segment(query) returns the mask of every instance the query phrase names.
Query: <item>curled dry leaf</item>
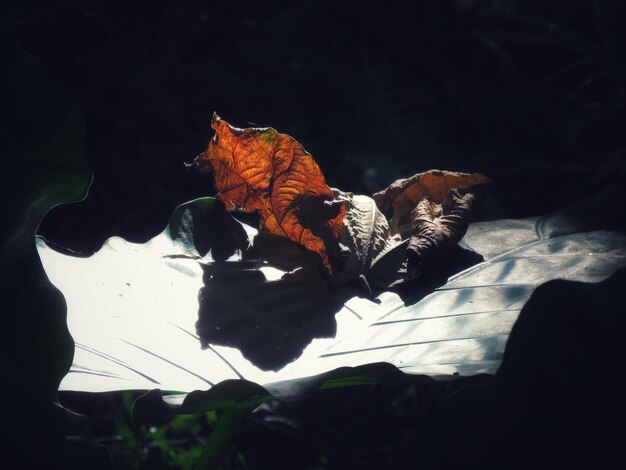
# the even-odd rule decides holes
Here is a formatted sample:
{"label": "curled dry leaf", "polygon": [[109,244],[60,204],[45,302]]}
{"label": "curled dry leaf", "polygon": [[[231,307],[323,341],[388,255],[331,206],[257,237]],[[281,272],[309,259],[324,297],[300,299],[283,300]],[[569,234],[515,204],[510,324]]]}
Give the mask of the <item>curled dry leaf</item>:
{"label": "curled dry leaf", "polygon": [[363,274],[367,273],[375,261],[391,248],[401,241],[401,236],[391,236],[387,219],[378,209],[375,202],[371,197],[349,193],[334,189],[336,198],[344,202],[347,210],[339,240],[346,249],[347,255],[342,270],[334,276],[334,281],[339,284],[349,281]]}
{"label": "curled dry leaf", "polygon": [[[432,170],[428,172],[417,174],[410,178],[395,181],[385,190],[375,194],[374,198],[380,210],[386,212],[393,208],[393,215],[389,224],[391,233],[409,233],[409,241],[406,252],[408,260],[408,275],[419,273],[422,265],[429,264],[452,249],[461,240],[467,229],[474,196],[471,192],[473,187],[492,181],[480,173],[460,173],[437,170]],[[463,189],[463,194],[458,190]]]}
{"label": "curled dry leaf", "polygon": [[411,228],[411,214],[421,200],[427,197],[432,203],[442,205],[445,213],[452,202],[449,191],[453,189],[463,189],[491,182],[489,178],[479,173],[465,173],[436,170],[431,170],[427,172],[417,174],[409,178],[397,180],[386,189],[373,195],[378,207],[383,213],[388,213],[393,208],[393,216],[389,223],[392,233],[401,233]]}
{"label": "curled dry leaf", "polygon": [[468,193],[461,195],[458,190],[454,189],[449,192],[450,201],[448,210],[444,212],[443,205],[435,203],[428,197],[421,200],[411,214],[411,233],[406,252],[408,260],[408,274],[418,274],[422,265],[429,264],[451,250],[461,240],[468,228],[469,216],[474,198],[474,194]]}
{"label": "curled dry leaf", "polygon": [[232,126],[214,113],[211,125],[215,132],[206,151],[194,160],[194,165],[200,172],[214,172],[214,185],[221,199],[229,210],[234,209],[245,212],[258,212],[260,216],[260,230],[286,237],[319,255],[329,272],[333,273],[334,257],[328,255],[338,249],[337,239],[341,231],[346,209],[343,203],[334,199],[333,191],[327,186],[321,170],[311,155],[294,139],[271,128],[255,128],[239,129]]}

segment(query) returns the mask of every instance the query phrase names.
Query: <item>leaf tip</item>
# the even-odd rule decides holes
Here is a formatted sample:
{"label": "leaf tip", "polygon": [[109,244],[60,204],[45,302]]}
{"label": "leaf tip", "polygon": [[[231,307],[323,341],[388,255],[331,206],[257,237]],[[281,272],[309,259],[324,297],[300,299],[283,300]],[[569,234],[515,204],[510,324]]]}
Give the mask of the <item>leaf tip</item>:
{"label": "leaf tip", "polygon": [[479,180],[479,183],[477,184],[486,184],[493,183],[493,179],[481,173],[475,173],[475,174]]}
{"label": "leaf tip", "polygon": [[195,168],[198,168],[199,165],[198,161],[203,158],[205,157],[206,152],[203,152],[198,155],[195,158],[191,163],[183,162],[184,168],[188,171],[190,171]]}
{"label": "leaf tip", "polygon": [[212,115],[211,121],[211,125],[214,129],[215,127],[215,125],[219,124],[221,120],[221,118],[217,113],[215,110]]}

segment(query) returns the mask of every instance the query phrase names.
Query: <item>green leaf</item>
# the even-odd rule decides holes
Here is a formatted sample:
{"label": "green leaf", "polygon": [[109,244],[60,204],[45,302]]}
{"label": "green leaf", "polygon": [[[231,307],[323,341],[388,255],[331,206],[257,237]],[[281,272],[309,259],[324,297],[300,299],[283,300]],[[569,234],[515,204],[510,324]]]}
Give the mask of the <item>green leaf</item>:
{"label": "green leaf", "polygon": [[84,154],[84,124],[81,112],[73,98],[50,78],[44,66],[21,50],[11,39],[1,37],[0,42],[0,54],[4,59],[4,72],[0,80],[0,90],[2,97],[3,148],[2,153],[2,194],[13,202],[5,207],[0,233],[1,249],[5,259],[14,259],[33,249],[34,236],[41,220],[48,211],[59,204],[81,200],[86,196],[91,179],[91,173]]}
{"label": "green leaf", "polygon": [[[0,41],[0,54],[4,59],[3,73],[0,82],[2,97],[3,146],[0,179],[3,201],[11,201],[4,206],[3,221],[0,227],[0,254],[3,298],[16,300],[17,310],[6,316],[4,345],[9,353],[6,357],[18,354],[21,359],[17,377],[18,388],[40,394],[44,388],[51,395],[55,394],[59,382],[70,366],[73,348],[65,323],[65,308],[62,296],[47,280],[35,248],[35,233],[43,216],[57,204],[83,199],[91,180],[91,174],[83,153],[83,122],[81,113],[72,97],[52,81],[43,65],[22,51],[10,39],[2,37]],[[15,342],[14,331],[29,331],[26,341]]]}
{"label": "green leaf", "polygon": [[0,77],[0,120],[2,124],[2,152],[0,162],[0,196],[3,202],[2,222],[0,226],[0,294],[3,298],[2,369],[6,377],[10,377],[11,394],[7,428],[12,430],[5,443],[12,453],[23,457],[22,465],[27,466],[37,458],[37,466],[69,465],[67,455],[74,453],[73,463],[91,459],[106,467],[108,460],[102,448],[81,449],[65,440],[67,434],[86,434],[81,419],[56,404],[59,384],[71,365],[75,346],[65,323],[66,307],[63,296],[48,280],[35,246],[35,235],[42,217],[56,205],[79,200],[85,196],[91,180],[91,173],[85,158],[83,144],[84,125],[82,115],[74,99],[54,82],[43,64],[22,51],[12,38],[1,34],[0,39],[1,72]]}
{"label": "green leaf", "polygon": [[313,377],[277,382],[263,386],[243,379],[234,379],[226,380],[207,390],[196,390],[189,393],[165,393],[158,389],[152,390],[137,399],[132,412],[133,420],[136,426],[156,423],[180,414],[191,414],[211,410],[218,410],[233,407],[239,407],[243,409],[252,409],[264,402],[278,397],[284,400],[292,400],[300,398],[316,390],[377,383],[405,382],[409,377],[390,364],[378,363],[361,366],[341,368]]}

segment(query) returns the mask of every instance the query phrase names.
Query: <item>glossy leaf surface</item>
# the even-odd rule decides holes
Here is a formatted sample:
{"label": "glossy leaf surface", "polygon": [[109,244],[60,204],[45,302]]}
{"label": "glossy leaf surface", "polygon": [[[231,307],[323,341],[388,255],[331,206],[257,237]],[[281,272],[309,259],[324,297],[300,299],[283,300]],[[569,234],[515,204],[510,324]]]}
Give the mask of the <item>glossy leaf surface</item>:
{"label": "glossy leaf surface", "polygon": [[[197,204],[212,204],[211,199],[198,199],[178,208],[165,232],[143,245],[130,243],[118,238],[111,239],[92,258],[77,258],[56,252],[39,239],[39,251],[50,280],[62,290],[68,303],[68,326],[77,343],[74,365],[60,387],[65,390],[101,391],[125,389],[157,389],[181,392],[208,390],[226,380],[243,380],[259,384],[272,395],[291,399],[323,385],[329,372],[339,370],[348,377],[359,366],[384,362],[412,374],[442,376],[493,373],[498,369],[509,333],[526,301],[537,285],[554,278],[592,282],[601,281],[626,264],[626,236],[618,231],[590,230],[581,223],[565,223],[562,213],[550,217],[486,222],[471,225],[462,245],[486,256],[486,261],[457,274],[425,297],[403,302],[399,296],[387,291],[378,296],[378,303],[344,293],[346,299],[321,284],[305,285],[293,276],[306,267],[305,261],[284,250],[265,250],[284,253],[276,259],[242,259],[236,252],[225,262],[215,262],[210,251],[203,259],[181,233],[192,224],[179,224],[181,215],[192,219]],[[198,292],[213,280],[203,278],[206,268],[244,282],[225,282],[209,293],[237,307],[228,312],[212,311],[215,316],[234,315],[234,321],[228,325],[230,344],[202,343],[196,331],[199,310]],[[295,305],[276,315],[266,305]],[[261,248],[268,240],[267,235],[252,241]],[[254,240],[255,229],[243,227]],[[179,227],[174,238],[172,226]]]}

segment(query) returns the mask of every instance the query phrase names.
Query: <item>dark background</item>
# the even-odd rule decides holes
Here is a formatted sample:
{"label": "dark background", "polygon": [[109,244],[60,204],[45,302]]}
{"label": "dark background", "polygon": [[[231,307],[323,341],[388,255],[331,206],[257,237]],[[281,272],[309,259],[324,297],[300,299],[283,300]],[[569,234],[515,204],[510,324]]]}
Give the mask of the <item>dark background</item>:
{"label": "dark background", "polygon": [[[271,126],[296,138],[315,156],[331,186],[366,194],[382,189],[395,179],[433,168],[483,172],[495,180],[477,219],[490,219],[544,214],[582,200],[610,185],[626,186],[626,49],[626,2],[605,0],[498,1],[492,0],[348,2],[332,1],[226,1],[146,2],[80,0],[42,3],[16,2],[12,15],[24,25],[15,33],[20,46],[50,67],[60,84],[72,93],[85,114],[87,154],[95,177],[86,201],[56,208],[44,219],[39,232],[52,241],[86,255],[98,249],[107,237],[115,235],[140,243],[162,231],[174,207],[190,199],[213,194],[210,177],[185,170],[184,165],[205,149],[211,136],[210,119],[214,110],[236,127]],[[491,406],[494,388],[472,389],[473,397],[440,415],[427,431],[438,428],[440,440],[424,440],[421,427],[437,396],[452,393],[444,386],[425,388],[379,386],[320,394],[298,405],[276,405],[273,427],[261,419],[249,422],[238,444],[252,468],[311,468],[322,450],[333,468],[419,467],[417,440],[442,452],[462,451],[485,457],[479,467],[510,468],[514,466],[510,442],[519,442],[513,455],[523,455],[521,467],[542,468],[539,450],[552,449],[551,468],[559,467],[561,452],[569,455],[568,469],[580,451],[588,463],[601,453],[609,431],[585,426],[570,410],[556,413],[547,405],[525,407],[536,412],[518,429],[508,423],[494,450],[475,435],[500,429],[497,418],[507,406],[501,397]],[[97,435],[115,401],[92,400],[92,409],[74,397],[74,405],[94,417]]]}
{"label": "dark background", "polygon": [[211,177],[186,171],[183,165],[204,150],[212,133],[209,121],[214,110],[235,126],[271,126],[298,139],[318,160],[331,186],[367,194],[386,187],[392,180],[432,168],[483,172],[496,180],[485,218],[516,217],[546,213],[592,195],[607,184],[624,184],[626,54],[623,1],[562,0],[532,2],[487,0],[352,2],[326,1],[235,1],[139,2],[91,0],[57,3],[39,27],[25,28],[18,36],[19,44],[50,67],[62,85],[75,95],[87,121],[87,154],[96,177],[86,202],[59,208],[46,218],[39,232],[54,241],[84,252],[95,251],[108,236],[117,235],[143,242],[163,229],[173,208],[189,199],[212,194]]}

